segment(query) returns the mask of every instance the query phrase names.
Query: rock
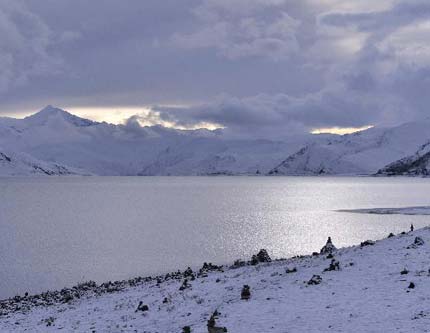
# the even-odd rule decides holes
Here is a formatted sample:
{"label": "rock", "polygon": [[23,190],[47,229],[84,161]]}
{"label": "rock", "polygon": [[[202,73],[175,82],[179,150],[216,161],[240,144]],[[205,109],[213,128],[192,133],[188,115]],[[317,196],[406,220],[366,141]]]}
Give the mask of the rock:
{"label": "rock", "polygon": [[181,291],[185,290],[186,289],[191,288],[191,285],[189,284],[187,279],[184,279],[184,280],[180,288],[178,289]]}
{"label": "rock", "polygon": [[67,303],[73,300],[74,296],[73,298],[73,295],[68,293],[69,294],[65,294],[63,298],[63,303]]}
{"label": "rock", "polygon": [[390,233],[387,238],[391,238],[395,236],[394,235],[393,233]]}
{"label": "rock", "polygon": [[206,274],[211,271],[218,271],[223,272],[223,266],[221,265],[222,266],[213,265],[212,263],[208,263],[204,262],[203,266],[200,269],[197,275],[199,277],[205,277],[209,276]]}
{"label": "rock", "polygon": [[238,260],[235,260],[232,266],[229,267],[232,268],[233,268],[233,269],[245,266],[246,264],[246,262],[240,259],[236,259]]}
{"label": "rock", "polygon": [[401,275],[405,275],[409,273],[409,272],[405,267],[400,273]]}
{"label": "rock", "polygon": [[208,333],[222,333],[227,332],[227,329],[224,327],[216,327],[216,319],[218,319],[218,313],[216,310],[211,316],[207,323]]}
{"label": "rock", "polygon": [[286,272],[288,274],[297,272],[297,268],[295,267],[291,268],[291,269],[287,267]]}
{"label": "rock", "polygon": [[184,326],[182,329],[182,333],[191,333],[191,327],[189,326]]}
{"label": "rock", "polygon": [[138,306],[136,310],[134,311],[137,312],[139,311],[144,312],[149,311],[149,309],[148,305],[144,305],[142,301],[140,301]]}
{"label": "rock", "polygon": [[424,245],[424,240],[422,238],[418,237],[416,237],[414,241],[414,245],[415,244],[419,246]]}
{"label": "rock", "polygon": [[42,322],[46,324],[47,327],[52,326],[53,326],[56,319],[57,318],[52,317],[48,317],[48,318],[42,320]]}
{"label": "rock", "polygon": [[333,258],[328,268],[324,269],[324,271],[331,271],[340,270],[340,265],[339,261],[337,261],[334,259]]}
{"label": "rock", "polygon": [[249,300],[251,296],[250,289],[251,288],[247,285],[244,285],[241,292],[241,299],[244,300]]}
{"label": "rock", "polygon": [[418,237],[415,237],[414,243],[408,246],[407,249],[416,248],[420,246],[424,245],[424,240],[420,237],[416,236]]}
{"label": "rock", "polygon": [[306,283],[309,285],[317,285],[321,283],[322,281],[322,277],[318,275],[313,275],[311,279]]}
{"label": "rock", "polygon": [[371,240],[365,240],[367,241],[361,242],[360,246],[363,247],[367,246],[371,246],[375,245],[375,241]]}
{"label": "rock", "polygon": [[338,249],[333,245],[331,238],[332,237],[328,237],[328,239],[324,247],[320,250],[320,254],[330,254]]}
{"label": "rock", "polygon": [[185,277],[189,277],[194,276],[192,269],[189,267],[184,271],[183,276]]}
{"label": "rock", "polygon": [[411,281],[408,287],[408,289],[414,289],[415,288],[415,284],[412,282]]}
{"label": "rock", "polygon": [[225,327],[217,327],[213,326],[215,327],[208,327],[208,333],[222,333],[227,332],[227,328]]}
{"label": "rock", "polygon": [[265,249],[261,249],[257,254],[252,256],[251,263],[251,265],[256,265],[259,263],[270,262],[272,261],[270,257]]}

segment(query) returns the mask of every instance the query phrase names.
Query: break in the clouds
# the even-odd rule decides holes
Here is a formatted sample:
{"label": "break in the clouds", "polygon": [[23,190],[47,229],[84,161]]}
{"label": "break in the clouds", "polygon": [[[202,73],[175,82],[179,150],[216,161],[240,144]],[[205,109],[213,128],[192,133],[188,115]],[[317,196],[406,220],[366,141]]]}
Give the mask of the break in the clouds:
{"label": "break in the clouds", "polygon": [[40,2],[21,0],[0,0],[0,112],[5,114],[22,110],[34,110],[46,104],[55,104],[65,108],[95,110],[101,114],[96,118],[110,120],[108,110],[121,109],[152,108],[132,118],[128,123],[159,124],[189,128],[214,125],[223,127],[234,135],[281,136],[320,128],[341,127],[357,127],[398,123],[427,116],[430,96],[427,92],[430,82],[430,3],[426,0],[293,0],[247,0],[121,1],[47,0]]}

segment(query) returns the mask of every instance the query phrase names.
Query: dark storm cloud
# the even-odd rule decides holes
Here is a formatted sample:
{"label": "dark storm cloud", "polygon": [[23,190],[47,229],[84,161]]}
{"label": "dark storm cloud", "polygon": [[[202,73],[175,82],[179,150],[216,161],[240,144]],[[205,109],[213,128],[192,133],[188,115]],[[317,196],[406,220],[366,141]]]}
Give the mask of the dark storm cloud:
{"label": "dark storm cloud", "polygon": [[210,0],[120,1],[48,0],[41,2],[21,0],[0,0],[0,112],[24,107],[31,108],[51,103],[69,106],[103,106],[192,105],[188,107],[171,107],[155,106],[152,113],[143,114],[133,120],[147,118],[147,123],[174,123],[185,128],[207,122],[227,126],[229,131],[248,135],[273,136],[315,128],[337,126],[356,127],[371,124],[385,124],[417,119],[426,115],[429,100],[430,50],[428,39],[430,31],[430,3],[426,0],[361,0]]}
{"label": "dark storm cloud", "polygon": [[39,75],[54,74],[60,70],[60,59],[49,53],[49,48],[51,44],[52,33],[48,26],[37,16],[20,3],[12,0],[1,0],[0,6],[0,94],[8,91],[12,88],[21,86],[27,84],[31,76]]}

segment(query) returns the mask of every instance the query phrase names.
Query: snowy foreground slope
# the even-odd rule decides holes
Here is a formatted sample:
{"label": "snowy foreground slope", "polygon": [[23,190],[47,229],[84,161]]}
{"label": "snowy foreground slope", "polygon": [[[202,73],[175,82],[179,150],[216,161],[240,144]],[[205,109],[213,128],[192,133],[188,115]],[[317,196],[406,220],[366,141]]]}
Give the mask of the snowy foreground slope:
{"label": "snowy foreground slope", "polygon": [[[208,332],[208,319],[217,311],[216,327],[227,327],[228,332],[426,332],[430,329],[430,227],[373,242],[368,241],[356,246],[333,251],[333,256],[326,254],[299,257],[254,265],[249,264],[237,268],[219,267],[208,265],[198,273],[184,272],[156,278],[136,279],[98,286],[88,284],[58,293],[45,294],[36,298],[28,297],[1,302],[0,332],[47,332],[60,330],[66,332]],[[250,286],[250,296],[248,300],[240,298],[244,284]],[[26,308],[29,303],[44,304],[49,302],[53,305]],[[185,274],[188,282],[184,284]]]}

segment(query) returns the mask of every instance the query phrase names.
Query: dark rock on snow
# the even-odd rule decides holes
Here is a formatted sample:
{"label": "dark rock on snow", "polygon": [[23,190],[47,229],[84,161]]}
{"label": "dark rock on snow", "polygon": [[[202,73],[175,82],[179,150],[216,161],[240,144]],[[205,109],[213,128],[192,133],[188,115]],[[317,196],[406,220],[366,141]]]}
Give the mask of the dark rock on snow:
{"label": "dark rock on snow", "polygon": [[135,311],[135,312],[142,311],[140,312],[145,312],[149,310],[149,309],[148,305],[142,303],[144,302],[140,301],[136,310]]}
{"label": "dark rock on snow", "polygon": [[367,246],[371,246],[375,245],[375,241],[371,240],[365,240],[367,241],[361,242],[360,246],[363,247]]}
{"label": "dark rock on snow", "polygon": [[328,239],[324,247],[320,250],[320,254],[330,254],[337,250],[337,249],[333,244],[331,238],[332,237],[328,237]]}
{"label": "dark rock on snow", "polygon": [[418,247],[424,245],[424,240],[420,237],[415,237],[414,243],[408,246],[407,249],[409,249],[413,248],[413,249]]}
{"label": "dark rock on snow", "polygon": [[251,296],[250,287],[248,285],[244,285],[241,292],[241,299],[244,300],[249,300]]}
{"label": "dark rock on snow", "polygon": [[268,254],[267,250],[263,249],[261,249],[257,254],[252,256],[251,263],[251,265],[256,265],[259,263],[271,262],[272,261],[269,255]]}
{"label": "dark rock on snow", "polygon": [[322,277],[318,275],[313,275],[311,279],[306,283],[309,285],[317,285],[321,283],[322,281]]}

